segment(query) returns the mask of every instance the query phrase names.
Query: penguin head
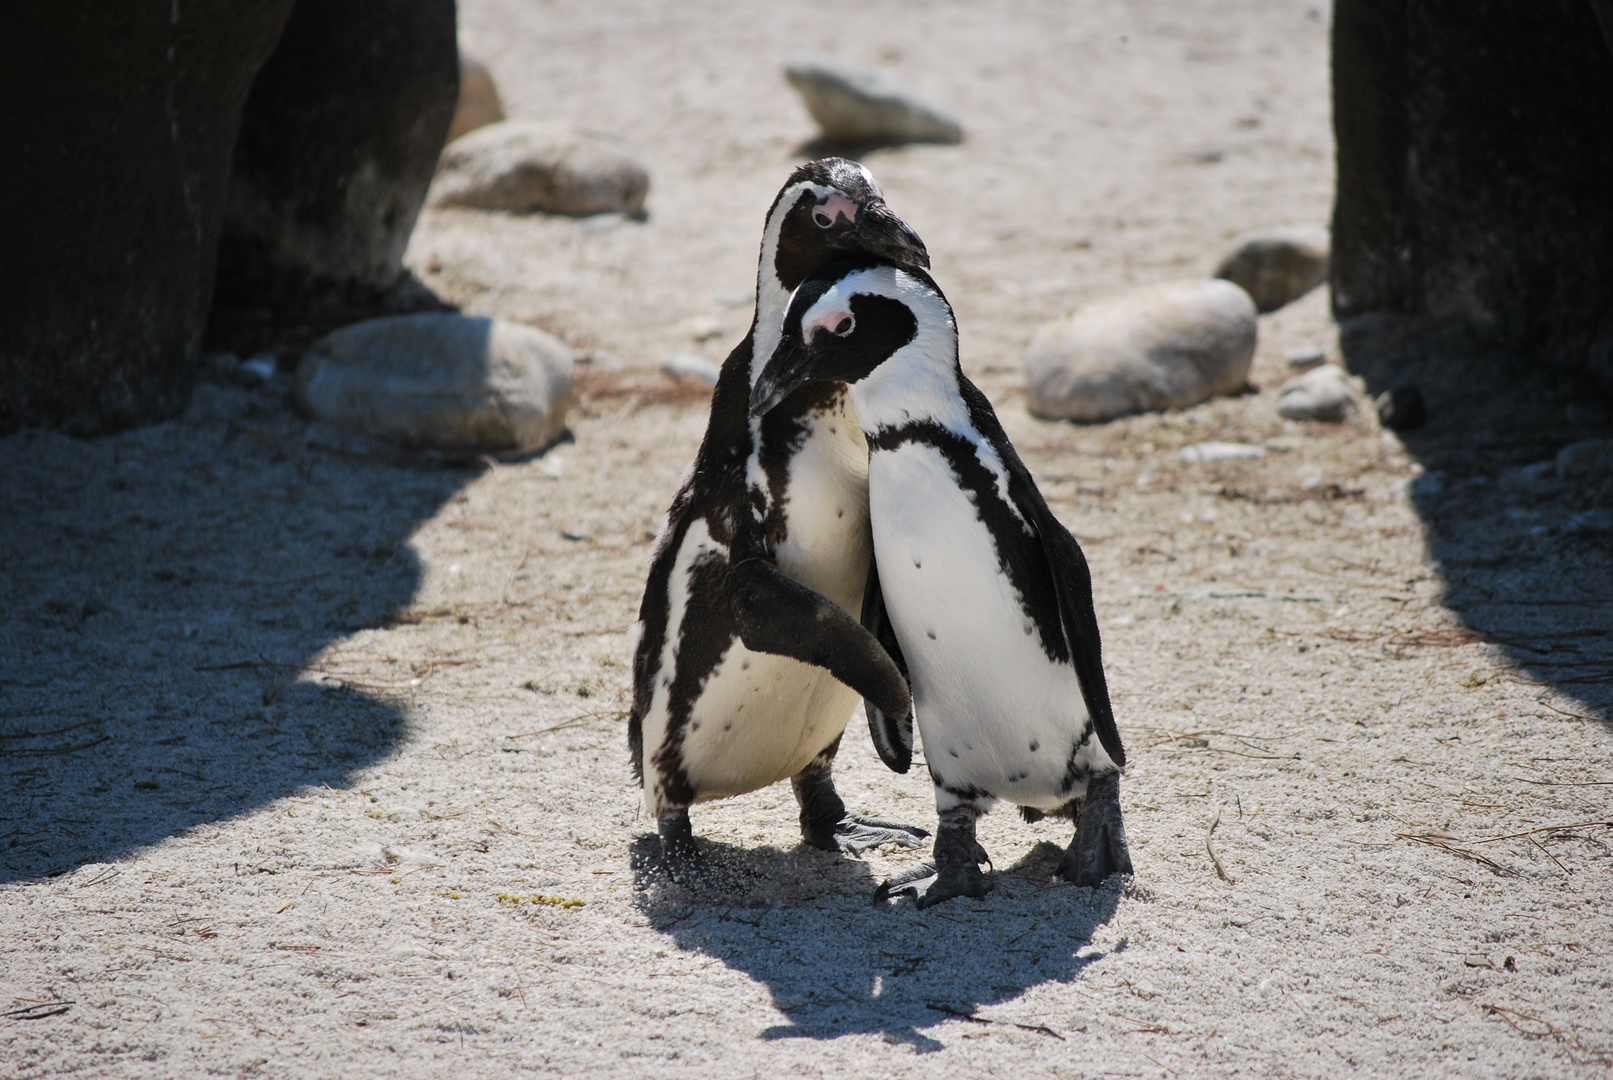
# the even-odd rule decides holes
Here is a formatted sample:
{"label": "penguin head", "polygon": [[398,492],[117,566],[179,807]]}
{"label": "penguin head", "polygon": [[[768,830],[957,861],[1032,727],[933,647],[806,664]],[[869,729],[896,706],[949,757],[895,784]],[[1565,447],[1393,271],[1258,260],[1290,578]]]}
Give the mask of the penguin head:
{"label": "penguin head", "polygon": [[866,256],[846,256],[827,263],[808,277],[792,296],[778,345],[754,383],[750,400],[751,416],[762,416],[804,384],[823,381],[858,383],[919,337],[936,336],[935,348],[925,349],[950,366],[956,363],[956,331],[951,309],[933,280],[921,269],[895,266]]}
{"label": "penguin head", "polygon": [[921,238],[886,205],[881,189],[865,167],[843,158],[826,158],[805,163],[792,173],[769,212],[769,225],[777,227],[772,270],[784,291],[795,290],[817,267],[841,254],[865,254],[906,266],[928,268],[929,258]]}

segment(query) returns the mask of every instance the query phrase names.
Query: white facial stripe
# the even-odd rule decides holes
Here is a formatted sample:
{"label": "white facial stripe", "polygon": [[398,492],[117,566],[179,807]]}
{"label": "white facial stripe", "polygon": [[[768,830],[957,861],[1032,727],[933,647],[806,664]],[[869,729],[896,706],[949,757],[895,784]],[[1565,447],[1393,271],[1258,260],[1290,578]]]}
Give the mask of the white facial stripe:
{"label": "white facial stripe", "polygon": [[858,165],[861,171],[863,176],[877,198],[883,200],[884,196],[881,187],[866,167]]}

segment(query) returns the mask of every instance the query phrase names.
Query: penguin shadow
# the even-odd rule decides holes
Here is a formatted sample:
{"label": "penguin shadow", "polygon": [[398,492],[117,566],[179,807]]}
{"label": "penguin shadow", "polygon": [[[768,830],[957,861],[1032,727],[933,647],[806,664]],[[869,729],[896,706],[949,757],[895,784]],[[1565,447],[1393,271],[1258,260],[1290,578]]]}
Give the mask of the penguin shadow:
{"label": "penguin shadow", "polygon": [[1570,442],[1613,434],[1613,400],[1606,391],[1554,371],[1536,359],[1480,341],[1458,327],[1379,315],[1358,317],[1341,325],[1341,345],[1348,368],[1364,377],[1372,395],[1415,386],[1426,403],[1426,424],[1397,433],[1424,471],[1408,483],[1406,493],[1422,522],[1429,555],[1443,583],[1442,603],[1467,628],[1441,644],[1486,640],[1501,646],[1515,669],[1540,685],[1541,717],[1569,722],[1595,721],[1613,732],[1613,478],[1559,476],[1553,459]]}
{"label": "penguin shadow", "polygon": [[[321,656],[332,643],[360,629],[387,624],[417,593],[423,570],[407,542],[414,529],[464,487],[470,473],[442,468],[413,468],[309,450],[308,430],[275,393],[205,383],[182,419],[87,442],[36,430],[0,438],[0,556],[8,568],[0,583],[0,820],[0,884],[46,878],[106,862],[311,788],[344,786],[355,773],[390,755],[408,734],[404,700],[387,686],[355,687]],[[407,688],[410,671],[405,663],[397,676],[375,680]]]}
{"label": "penguin shadow", "polygon": [[1089,967],[1127,946],[1124,940],[1107,950],[1090,947],[1092,935],[1114,917],[1124,890],[1117,878],[1094,890],[1050,883],[1064,849],[1050,842],[1039,842],[1014,865],[993,875],[994,888],[983,901],[957,899],[921,912],[909,898],[874,906],[875,876],[866,862],[802,847],[789,851],[767,848],[747,850],[705,840],[697,841],[709,869],[687,885],[670,881],[660,865],[658,838],[646,835],[632,846],[637,908],[681,950],[707,955],[763,984],[788,1022],[760,1031],[761,1039],[831,1039],[850,1034],[873,1034],[927,1053],[944,1047],[928,1030],[959,1017],[981,1025],[1006,1025],[1061,1041],[1071,1025],[1067,1015],[981,1015],[981,1009],[1012,1003],[1036,985],[1078,981]]}

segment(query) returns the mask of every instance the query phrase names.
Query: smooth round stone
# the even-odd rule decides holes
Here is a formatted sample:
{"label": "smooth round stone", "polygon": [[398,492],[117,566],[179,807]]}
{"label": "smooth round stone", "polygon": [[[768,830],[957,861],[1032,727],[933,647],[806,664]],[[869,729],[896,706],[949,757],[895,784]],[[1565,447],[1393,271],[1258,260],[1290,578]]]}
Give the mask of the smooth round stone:
{"label": "smooth round stone", "polygon": [[1602,438],[1582,440],[1568,445],[1557,454],[1555,461],[1556,474],[1561,479],[1588,477],[1613,476],[1613,439]]}
{"label": "smooth round stone", "polygon": [[309,415],[353,431],[406,445],[458,451],[529,450],[549,444],[561,435],[572,396],[573,354],[565,344],[541,330],[502,320],[437,313],[378,318],[344,327],[318,341],[297,365],[294,390],[297,402]]}
{"label": "smooth round stone", "polygon": [[648,172],[619,141],[603,135],[578,132],[562,126],[510,120],[480,128],[451,143],[444,151],[428,197],[431,205],[523,213],[541,212],[581,217],[614,213],[633,216],[641,212],[649,187]]}
{"label": "smooth round stone", "polygon": [[799,54],[786,60],[785,77],[799,94],[825,139],[835,142],[889,144],[915,142],[958,143],[964,138],[961,123],[944,108],[919,96],[882,71],[850,65],[832,57]]}
{"label": "smooth round stone", "polygon": [[1147,286],[1095,301],[1038,329],[1026,354],[1028,406],[1033,414],[1047,418],[1094,422],[1138,412],[1189,407],[1218,394],[1234,393],[1245,386],[1257,339],[1256,307],[1244,290],[1224,280],[1198,279]]}
{"label": "smooth round stone", "polygon": [[459,59],[460,69],[460,87],[457,105],[448,134],[448,141],[451,142],[473,131],[506,120],[506,114],[495,82],[488,68],[478,59],[461,54]]}
{"label": "smooth round stone", "polygon": [[1233,250],[1220,261],[1212,276],[1236,283],[1250,294],[1261,314],[1277,310],[1321,284],[1327,278],[1331,235],[1325,227],[1287,226],[1247,232],[1235,239]]}

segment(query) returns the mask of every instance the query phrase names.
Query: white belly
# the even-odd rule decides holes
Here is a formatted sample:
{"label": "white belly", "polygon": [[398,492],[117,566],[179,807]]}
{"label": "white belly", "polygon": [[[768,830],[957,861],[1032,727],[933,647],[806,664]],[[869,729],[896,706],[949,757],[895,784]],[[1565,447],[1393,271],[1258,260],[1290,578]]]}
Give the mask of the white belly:
{"label": "white belly", "polygon": [[828,597],[854,617],[859,617],[872,552],[868,511],[868,451],[866,441],[844,394],[837,408],[821,412],[792,459],[784,506],[787,524],[786,535],[774,553],[779,565],[789,576]]}
{"label": "white belly", "polygon": [[[1049,659],[1006,574],[999,567],[996,548],[972,501],[938,451],[926,445],[910,443],[873,455],[870,478],[872,528],[886,610],[909,667],[918,726],[928,764],[948,789],[971,789],[1024,805],[1050,810],[1085,792],[1084,781],[1067,788],[1067,768],[1089,721],[1075,669]],[[1077,754],[1077,764],[1100,767],[1107,759],[1094,737]],[[963,800],[937,787],[937,801],[943,811]],[[1014,542],[1040,544],[1026,532]]]}
{"label": "white belly", "polygon": [[[736,639],[701,689],[684,732],[680,757],[697,802],[746,793],[795,775],[841,734],[860,698],[823,669],[784,657],[752,652]],[[866,443],[848,405],[820,415],[793,458],[785,505],[786,533],[775,554],[779,565],[791,577],[825,595],[853,616],[859,617],[872,549],[868,524]],[[689,569],[702,554],[722,550],[699,521],[686,534],[669,582],[669,637],[663,648],[652,703],[644,720],[645,796],[647,810],[656,816],[668,806],[652,759],[668,738],[670,678],[677,660],[676,632],[685,617]]]}
{"label": "white belly", "polygon": [[703,689],[684,735],[682,759],[697,802],[737,795],[761,788],[796,774],[842,733],[859,697],[824,670],[788,658],[752,652],[736,641]]}

